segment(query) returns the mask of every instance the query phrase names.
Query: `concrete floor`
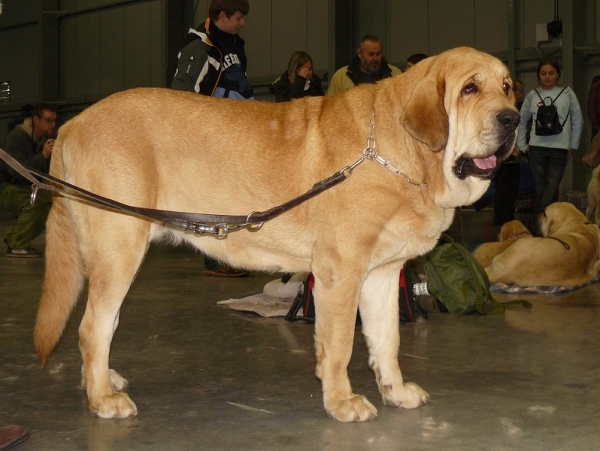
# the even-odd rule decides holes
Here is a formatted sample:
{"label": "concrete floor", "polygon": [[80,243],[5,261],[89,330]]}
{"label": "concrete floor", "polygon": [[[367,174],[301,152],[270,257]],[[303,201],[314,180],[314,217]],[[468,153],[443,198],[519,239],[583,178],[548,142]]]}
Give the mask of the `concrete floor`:
{"label": "concrete floor", "polygon": [[[600,402],[600,285],[596,284],[564,295],[526,295],[534,309],[510,308],[504,315],[459,317],[440,313],[431,314],[428,320],[402,326],[401,367],[407,380],[418,382],[432,396],[429,404],[414,410],[384,407],[367,364],[367,352],[361,333],[357,334],[350,374],[354,390],[367,396],[379,410],[378,418],[367,423],[342,424],[328,418],[322,406],[320,385],[314,374],[313,326],[241,313],[216,305],[216,301],[258,293],[274,275],[255,274],[247,278],[232,280],[203,277],[202,258],[187,249],[154,246],[122,308],[120,326],[112,345],[111,365],[130,381],[129,393],[140,411],[136,419],[104,420],[91,416],[83,390],[79,390],[81,362],[76,331],[86,302],[80,301],[48,366],[43,372],[33,350],[31,338],[45,262],[0,257],[0,425],[19,423],[29,429],[31,436],[18,450],[436,450],[591,450],[600,448],[599,406]],[[450,234],[471,248],[477,242],[493,239],[489,212],[459,211]],[[0,236],[13,220],[4,213],[0,213]],[[497,300],[510,300],[518,297],[497,294]],[[43,235],[33,243],[43,249]]]}

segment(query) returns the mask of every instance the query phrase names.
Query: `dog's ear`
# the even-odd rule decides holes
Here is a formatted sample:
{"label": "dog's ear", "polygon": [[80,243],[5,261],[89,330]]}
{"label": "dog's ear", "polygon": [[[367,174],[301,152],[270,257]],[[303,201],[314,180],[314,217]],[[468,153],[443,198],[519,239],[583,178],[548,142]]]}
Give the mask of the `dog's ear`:
{"label": "dog's ear", "polygon": [[435,75],[430,70],[416,85],[402,113],[401,120],[408,133],[416,139],[426,144],[434,151],[440,151],[444,149],[447,143],[449,130],[449,124],[447,112],[444,105],[446,82],[443,71]]}

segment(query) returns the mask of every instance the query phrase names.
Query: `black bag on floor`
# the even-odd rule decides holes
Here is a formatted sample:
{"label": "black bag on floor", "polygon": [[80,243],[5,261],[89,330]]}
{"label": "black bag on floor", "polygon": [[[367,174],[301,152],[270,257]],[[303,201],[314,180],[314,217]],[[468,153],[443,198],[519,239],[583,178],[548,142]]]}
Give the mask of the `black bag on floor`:
{"label": "black bag on floor", "polygon": [[[308,323],[314,323],[315,319],[314,298],[312,292],[314,285],[314,277],[311,271],[308,276],[302,283],[294,300],[290,309],[285,317],[285,320],[290,321],[304,320]],[[298,313],[302,308],[302,315],[298,315]]]}
{"label": "black bag on floor", "polygon": [[[427,312],[419,303],[416,296],[413,291],[413,283],[418,280],[415,275],[403,268],[401,271],[399,281],[399,291],[400,323],[415,322],[420,315],[427,319]],[[314,277],[311,272],[301,286],[294,300],[290,309],[284,319],[290,321],[304,320],[309,323],[314,323],[315,319],[314,298],[312,292],[314,285]],[[297,314],[302,309],[302,315]],[[359,315],[356,321],[360,322]]]}

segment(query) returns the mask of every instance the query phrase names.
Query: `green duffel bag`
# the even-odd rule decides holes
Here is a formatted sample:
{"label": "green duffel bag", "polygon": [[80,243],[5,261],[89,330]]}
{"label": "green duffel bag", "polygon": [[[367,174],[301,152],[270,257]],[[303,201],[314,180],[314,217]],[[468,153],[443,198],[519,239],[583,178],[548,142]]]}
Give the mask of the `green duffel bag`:
{"label": "green duffel bag", "polygon": [[493,298],[490,291],[490,284],[487,274],[481,265],[461,244],[457,243],[447,234],[442,234],[441,243],[426,255],[424,261],[424,268],[427,280],[427,287],[430,293],[436,297],[449,312],[456,314],[466,314],[476,312],[481,314],[504,313],[506,305],[515,304],[530,308],[531,304],[522,300],[500,303]]}

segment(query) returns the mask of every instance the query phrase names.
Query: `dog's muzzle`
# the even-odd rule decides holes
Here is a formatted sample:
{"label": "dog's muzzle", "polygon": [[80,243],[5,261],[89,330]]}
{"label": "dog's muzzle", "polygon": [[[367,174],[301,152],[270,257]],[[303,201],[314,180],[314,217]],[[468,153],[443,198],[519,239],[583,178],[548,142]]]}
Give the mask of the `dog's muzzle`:
{"label": "dog's muzzle", "polygon": [[499,164],[508,158],[511,154],[515,144],[516,138],[516,132],[520,119],[519,113],[512,109],[506,109],[498,113],[496,117],[499,127],[504,134],[504,138],[498,149],[492,154],[484,158],[470,158],[466,156],[460,157],[456,162],[454,168],[454,173],[457,178],[464,179],[469,176],[473,176],[482,179],[492,179]]}

